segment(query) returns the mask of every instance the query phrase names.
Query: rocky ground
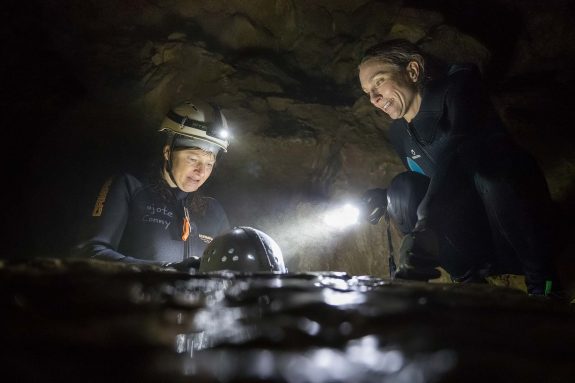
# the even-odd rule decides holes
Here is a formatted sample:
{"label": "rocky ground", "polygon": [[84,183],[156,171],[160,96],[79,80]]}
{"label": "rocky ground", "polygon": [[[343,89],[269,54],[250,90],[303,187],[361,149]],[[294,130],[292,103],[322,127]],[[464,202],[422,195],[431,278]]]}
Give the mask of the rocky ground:
{"label": "rocky ground", "polygon": [[431,382],[570,382],[575,374],[575,314],[572,304],[527,296],[518,290],[485,285],[435,284],[399,282],[373,277],[331,272],[290,273],[285,275],[220,273],[191,275],[149,267],[145,268],[114,263],[80,260],[38,259],[0,266],[0,340],[2,380],[12,382],[100,382],[104,380],[134,382],[362,382],[422,383]]}

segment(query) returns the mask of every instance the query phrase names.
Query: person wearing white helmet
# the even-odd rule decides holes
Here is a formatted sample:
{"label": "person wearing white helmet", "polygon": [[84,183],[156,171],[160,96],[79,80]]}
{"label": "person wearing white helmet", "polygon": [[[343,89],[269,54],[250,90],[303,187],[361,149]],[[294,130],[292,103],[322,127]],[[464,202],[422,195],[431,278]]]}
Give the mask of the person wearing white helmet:
{"label": "person wearing white helmet", "polygon": [[214,199],[203,195],[199,190],[212,173],[218,153],[228,151],[227,122],[218,106],[195,100],[187,100],[169,111],[165,117],[159,130],[167,135],[161,154],[161,162],[151,174],[141,175],[125,173],[113,177],[105,182],[97,198],[83,238],[73,250],[73,255],[139,264],[149,264],[173,267],[181,271],[199,267],[199,260],[205,248],[214,238],[230,229],[228,218],[220,204]]}

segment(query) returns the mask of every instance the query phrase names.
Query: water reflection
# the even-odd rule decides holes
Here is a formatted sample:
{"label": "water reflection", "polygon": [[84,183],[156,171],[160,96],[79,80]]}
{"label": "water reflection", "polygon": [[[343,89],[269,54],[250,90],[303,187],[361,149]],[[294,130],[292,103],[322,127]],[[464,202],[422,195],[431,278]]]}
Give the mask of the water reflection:
{"label": "water reflection", "polygon": [[241,353],[221,350],[211,350],[200,353],[188,360],[186,367],[189,371],[195,371],[192,375],[215,381],[249,381],[253,380],[276,381],[295,383],[311,382],[316,383],[339,382],[372,382],[413,383],[436,382],[447,372],[455,366],[456,360],[454,351],[442,350],[407,358],[398,349],[375,349],[355,344],[349,349],[320,348],[297,352],[261,350],[249,350]]}
{"label": "water reflection", "polygon": [[[574,316],[571,311],[531,299],[518,292],[503,290],[492,291],[485,288],[393,282],[369,276],[350,276],[344,273],[294,273],[282,275],[221,273],[192,275],[144,269],[99,269],[87,264],[50,266],[43,263],[42,268],[0,268],[1,347],[5,354],[4,363],[7,381],[93,381],[114,380],[146,382],[242,382],[265,381],[297,383],[363,382],[419,383],[460,381],[473,382],[467,375],[480,376],[485,369],[476,367],[487,364],[495,371],[526,361],[543,376],[552,376],[548,381],[562,381],[573,373]],[[522,369],[516,368],[509,381],[530,382],[533,374],[521,374]],[[509,327],[502,334],[501,323],[522,325]],[[489,357],[496,348],[498,357]]]}
{"label": "water reflection", "polygon": [[[411,306],[392,298],[381,301],[377,295],[369,296],[366,292],[390,283],[379,279],[365,276],[351,278],[345,273],[317,273],[281,276],[231,274],[212,274],[210,279],[193,277],[179,286],[181,295],[185,289],[203,295],[202,300],[195,296],[193,301],[204,301],[204,306],[194,315],[194,332],[177,335],[176,351],[190,358],[181,369],[185,374],[220,381],[238,381],[254,379],[293,382],[365,382],[384,377],[391,382],[407,382],[432,381],[455,365],[455,357],[437,364],[437,352],[408,356],[398,347],[391,347],[377,335],[358,335],[366,331],[360,324],[366,317],[405,311]],[[362,305],[359,317],[355,316]]]}

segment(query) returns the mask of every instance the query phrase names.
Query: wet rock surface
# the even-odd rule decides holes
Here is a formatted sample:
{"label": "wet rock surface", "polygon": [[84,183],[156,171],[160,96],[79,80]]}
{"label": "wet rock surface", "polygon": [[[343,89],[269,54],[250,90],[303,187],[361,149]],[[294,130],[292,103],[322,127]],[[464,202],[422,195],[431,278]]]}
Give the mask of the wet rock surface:
{"label": "wet rock surface", "polygon": [[18,263],[6,263],[0,266],[0,346],[2,353],[2,381],[36,382],[48,381],[213,382],[508,382],[570,382],[575,376],[575,313],[572,305],[529,297],[520,291],[484,285],[404,283],[368,276],[357,276],[334,272],[292,273],[284,275],[219,273],[190,275],[155,268],[73,259],[36,259]]}

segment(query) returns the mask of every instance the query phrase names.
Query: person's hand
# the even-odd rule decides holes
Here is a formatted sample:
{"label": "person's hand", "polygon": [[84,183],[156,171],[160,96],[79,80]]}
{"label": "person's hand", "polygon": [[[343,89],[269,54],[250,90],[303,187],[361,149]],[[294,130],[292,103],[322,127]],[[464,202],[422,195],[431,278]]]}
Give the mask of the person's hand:
{"label": "person's hand", "polygon": [[177,271],[186,272],[190,272],[199,269],[200,263],[200,258],[198,257],[191,257],[179,262],[173,262],[164,264],[164,267],[173,268],[177,270]]}
{"label": "person's hand", "polygon": [[373,225],[377,224],[385,213],[387,208],[387,189],[375,188],[367,190],[362,196],[361,199],[361,217],[363,218]]}
{"label": "person's hand", "polygon": [[399,252],[399,266],[393,278],[399,279],[425,281],[441,277],[441,272],[436,268],[439,266],[438,259],[438,244],[436,234],[431,230],[425,229],[421,225],[419,230],[405,235],[402,241]]}

